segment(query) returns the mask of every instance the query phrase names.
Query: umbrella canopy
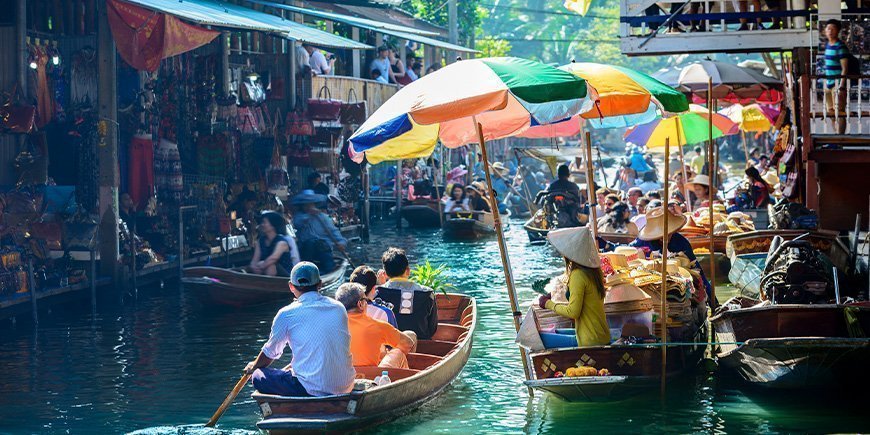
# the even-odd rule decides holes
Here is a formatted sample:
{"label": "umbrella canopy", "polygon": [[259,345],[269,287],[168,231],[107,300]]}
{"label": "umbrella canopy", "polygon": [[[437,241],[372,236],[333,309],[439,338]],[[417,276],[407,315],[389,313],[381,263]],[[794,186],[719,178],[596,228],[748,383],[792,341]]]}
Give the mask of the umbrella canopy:
{"label": "umbrella canopy", "polygon": [[770,130],[772,127],[771,121],[768,117],[767,113],[757,104],[745,106],[739,104],[735,104],[719,111],[719,113],[727,117],[734,122],[738,124],[741,130],[747,132],[762,132]]}
{"label": "umbrella canopy", "polygon": [[473,117],[483,126],[484,139],[491,140],[517,135],[533,125],[552,123],[588,110],[587,89],[585,81],[571,73],[534,61],[509,57],[465,60],[451,64],[402,88],[365,121],[349,139],[351,156],[357,161],[362,161],[364,155],[370,163],[430,155],[439,139],[447,147],[457,147],[478,141]]}
{"label": "umbrella canopy", "polygon": [[753,69],[740,67],[729,63],[705,60],[691,64],[682,69],[677,83],[689,92],[702,95],[707,95],[708,80],[712,78],[713,90],[713,98],[737,97],[742,98],[755,98],[762,95],[765,91],[771,88],[779,88],[783,85],[780,80],[767,76]]}
{"label": "umbrella canopy", "polygon": [[688,111],[688,103],[684,95],[672,87],[646,74],[624,67],[594,63],[570,63],[559,68],[585,80],[589,88],[589,97],[594,103],[592,109],[581,114],[582,117],[589,120],[593,128],[615,128],[635,125],[653,120],[659,111],[665,116]]}
{"label": "umbrella canopy", "polygon": [[[661,118],[649,123],[640,125],[627,132],[625,136],[625,141],[639,145],[644,145],[649,149],[664,148],[667,138],[671,146],[684,146],[703,142],[709,139],[709,114],[703,106],[691,105],[690,112],[667,118]],[[713,139],[739,132],[738,125],[723,115],[714,113],[712,121],[713,127]]]}

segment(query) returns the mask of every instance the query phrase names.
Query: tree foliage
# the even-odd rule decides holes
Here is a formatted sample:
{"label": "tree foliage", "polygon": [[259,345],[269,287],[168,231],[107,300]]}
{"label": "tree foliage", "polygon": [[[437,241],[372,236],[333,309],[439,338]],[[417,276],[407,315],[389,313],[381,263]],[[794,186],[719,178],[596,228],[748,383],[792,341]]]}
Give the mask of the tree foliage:
{"label": "tree foliage", "polygon": [[502,57],[511,55],[512,48],[511,43],[503,39],[494,38],[491,36],[484,36],[481,38],[476,40],[475,44],[475,48],[480,51],[480,57]]}
{"label": "tree foliage", "polygon": [[[457,0],[459,43],[467,46],[471,46],[477,30],[480,26],[485,12],[478,7],[480,0]],[[413,0],[403,5],[417,17],[447,28],[448,24],[448,8],[446,4],[446,0]]]}

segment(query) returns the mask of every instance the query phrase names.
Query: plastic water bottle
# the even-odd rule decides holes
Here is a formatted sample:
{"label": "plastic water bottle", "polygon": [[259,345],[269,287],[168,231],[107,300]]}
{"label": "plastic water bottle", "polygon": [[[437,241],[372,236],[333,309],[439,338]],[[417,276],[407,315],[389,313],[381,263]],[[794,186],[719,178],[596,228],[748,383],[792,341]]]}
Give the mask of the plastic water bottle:
{"label": "plastic water bottle", "polygon": [[381,386],[390,384],[391,383],[391,379],[388,375],[388,371],[382,371],[381,375],[375,378],[375,382],[377,386]]}

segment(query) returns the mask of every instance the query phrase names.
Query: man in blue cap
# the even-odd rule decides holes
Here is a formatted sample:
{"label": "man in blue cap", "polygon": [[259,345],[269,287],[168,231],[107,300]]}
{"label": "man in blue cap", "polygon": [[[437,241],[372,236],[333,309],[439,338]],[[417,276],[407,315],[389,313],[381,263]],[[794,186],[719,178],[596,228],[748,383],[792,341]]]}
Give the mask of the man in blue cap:
{"label": "man in blue cap", "polygon": [[[342,304],[319,293],[322,284],[318,267],[311,262],[301,262],[292,268],[289,287],[296,300],[280,310],[274,318],[269,338],[257,358],[245,367],[244,372],[252,375],[253,386],[261,393],[295,397],[322,396],[348,393],[352,390],[355,376],[350,349],[350,337],[347,312]],[[287,370],[268,367],[282,356],[285,347],[290,347],[292,354],[291,364]]]}

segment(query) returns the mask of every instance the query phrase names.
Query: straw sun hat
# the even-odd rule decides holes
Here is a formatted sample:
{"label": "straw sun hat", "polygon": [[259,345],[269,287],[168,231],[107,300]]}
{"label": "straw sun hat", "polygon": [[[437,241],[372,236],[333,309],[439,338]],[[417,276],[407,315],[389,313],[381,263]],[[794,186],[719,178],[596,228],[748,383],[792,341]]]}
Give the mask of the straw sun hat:
{"label": "straw sun hat", "polygon": [[589,228],[583,227],[573,227],[550,231],[547,236],[552,246],[564,257],[582,266],[593,268],[600,268],[600,260],[596,243]]}
{"label": "straw sun hat", "polygon": [[492,172],[496,173],[500,176],[503,177],[509,173],[509,169],[505,167],[505,165],[501,162],[496,162],[492,164],[490,168],[491,168]]}
{"label": "straw sun hat", "polygon": [[711,184],[709,176],[700,174],[690,180],[686,185],[688,188],[693,189],[695,185],[702,185],[710,188],[711,195],[716,193],[717,189],[713,186]]}
{"label": "straw sun hat", "polygon": [[[661,239],[664,234],[664,207],[659,207],[652,210],[647,213],[647,222],[645,227],[639,233],[638,238],[647,241]],[[684,216],[670,213],[668,220],[668,235],[676,232],[686,225],[688,219]]]}

